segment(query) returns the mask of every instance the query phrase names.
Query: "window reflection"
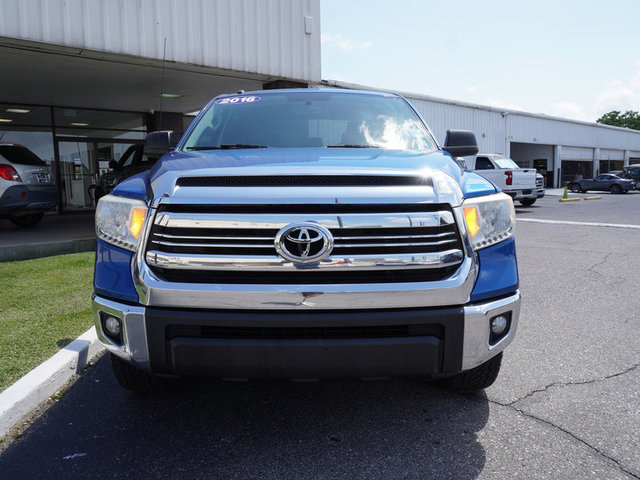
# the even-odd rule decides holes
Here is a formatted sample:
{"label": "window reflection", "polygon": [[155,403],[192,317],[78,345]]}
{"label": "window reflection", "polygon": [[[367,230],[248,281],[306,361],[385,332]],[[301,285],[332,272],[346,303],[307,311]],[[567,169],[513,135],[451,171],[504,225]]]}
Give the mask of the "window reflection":
{"label": "window reflection", "polygon": [[[118,161],[130,146],[142,142],[147,133],[144,113],[125,112],[0,103],[0,143],[14,143],[24,145],[49,165],[59,190],[63,210],[91,209],[95,207],[92,190],[101,174],[110,170],[109,163],[112,160]],[[56,147],[58,150],[59,164],[56,163]]]}

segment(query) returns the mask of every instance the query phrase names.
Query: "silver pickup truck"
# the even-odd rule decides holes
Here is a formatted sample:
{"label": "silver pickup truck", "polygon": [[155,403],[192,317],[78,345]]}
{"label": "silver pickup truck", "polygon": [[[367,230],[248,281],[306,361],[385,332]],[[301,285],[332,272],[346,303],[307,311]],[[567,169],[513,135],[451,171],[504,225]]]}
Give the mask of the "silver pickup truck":
{"label": "silver pickup truck", "polygon": [[502,191],[512,197],[513,201],[518,201],[524,206],[529,206],[533,205],[538,197],[537,178],[537,173],[535,169],[520,168],[513,160],[503,155],[495,154],[479,154],[466,161],[466,167],[471,170],[492,182]]}

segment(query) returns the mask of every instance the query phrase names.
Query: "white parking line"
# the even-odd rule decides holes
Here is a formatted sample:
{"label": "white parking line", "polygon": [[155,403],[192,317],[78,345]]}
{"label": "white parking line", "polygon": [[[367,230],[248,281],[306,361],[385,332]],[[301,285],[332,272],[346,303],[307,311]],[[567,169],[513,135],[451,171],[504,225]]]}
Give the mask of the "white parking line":
{"label": "white parking line", "polygon": [[622,224],[599,223],[593,222],[560,221],[556,220],[535,219],[517,218],[517,222],[541,223],[548,224],[573,225],[580,226],[607,227],[613,228],[634,229],[640,229],[640,225]]}

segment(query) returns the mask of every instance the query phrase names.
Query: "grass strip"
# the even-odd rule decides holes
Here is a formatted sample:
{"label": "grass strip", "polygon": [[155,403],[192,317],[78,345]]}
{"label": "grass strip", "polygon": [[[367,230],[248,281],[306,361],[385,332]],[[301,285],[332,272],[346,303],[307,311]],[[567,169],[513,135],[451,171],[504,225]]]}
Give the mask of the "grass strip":
{"label": "grass strip", "polygon": [[95,253],[87,252],[29,260],[0,263],[0,391],[2,391],[80,335],[93,325],[91,308],[92,280]]}

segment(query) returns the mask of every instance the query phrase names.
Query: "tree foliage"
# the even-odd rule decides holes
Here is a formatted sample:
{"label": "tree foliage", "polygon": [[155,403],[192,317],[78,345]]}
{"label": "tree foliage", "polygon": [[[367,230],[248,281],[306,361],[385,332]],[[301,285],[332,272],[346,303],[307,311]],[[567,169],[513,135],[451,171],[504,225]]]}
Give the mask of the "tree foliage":
{"label": "tree foliage", "polygon": [[638,130],[640,130],[640,115],[638,111],[633,111],[629,110],[623,113],[615,110],[604,114],[600,118],[596,119],[598,123],[620,127],[628,128]]}

